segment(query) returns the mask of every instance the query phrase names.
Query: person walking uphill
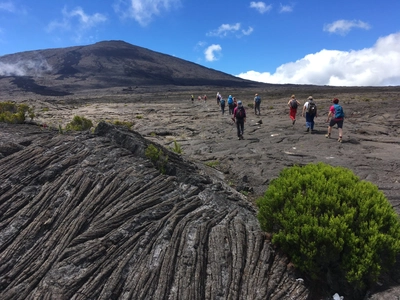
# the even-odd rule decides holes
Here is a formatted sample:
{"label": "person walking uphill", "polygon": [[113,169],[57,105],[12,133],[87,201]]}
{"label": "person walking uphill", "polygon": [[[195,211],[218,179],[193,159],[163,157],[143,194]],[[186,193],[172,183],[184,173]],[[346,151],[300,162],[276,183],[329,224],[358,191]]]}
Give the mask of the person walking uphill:
{"label": "person walking uphill", "polygon": [[[330,107],[327,119],[327,122],[329,122],[328,131],[329,132],[325,135],[327,139],[331,137],[331,133],[332,127],[337,123],[339,134],[338,142],[342,143],[343,130],[343,126],[345,114],[344,113],[342,106],[337,103],[339,103],[339,99],[335,98],[332,101],[333,105]],[[329,121],[330,118],[330,123]]]}
{"label": "person walking uphill", "polygon": [[317,108],[316,104],[315,104],[312,96],[308,96],[308,101],[304,104],[302,112],[302,116],[303,118],[305,112],[306,124],[306,132],[309,132],[310,130],[311,134],[314,130],[314,118],[317,117]]}
{"label": "person walking uphill", "polygon": [[220,104],[222,115],[224,115],[225,109],[225,101],[221,96],[219,103],[220,101]]}
{"label": "person walking uphill", "polygon": [[255,94],[254,103],[255,114],[257,115],[257,110],[258,112],[259,116],[260,114],[260,109],[261,99],[259,95],[257,94]]}
{"label": "person walking uphill", "polygon": [[290,111],[289,115],[293,125],[295,124],[297,111],[298,106],[302,104],[295,98],[295,95],[292,95],[290,101],[289,99],[288,105],[290,109]]}
{"label": "person walking uphill", "polygon": [[229,115],[232,115],[233,113],[234,108],[234,104],[233,97],[230,95],[229,94],[227,102],[228,104],[229,111]]}
{"label": "person walking uphill", "polygon": [[246,121],[246,114],[245,109],[243,106],[242,101],[239,100],[237,103],[237,107],[235,107],[233,114],[232,120],[236,123],[237,129],[237,135],[239,140],[245,139],[243,138],[244,128],[244,124]]}

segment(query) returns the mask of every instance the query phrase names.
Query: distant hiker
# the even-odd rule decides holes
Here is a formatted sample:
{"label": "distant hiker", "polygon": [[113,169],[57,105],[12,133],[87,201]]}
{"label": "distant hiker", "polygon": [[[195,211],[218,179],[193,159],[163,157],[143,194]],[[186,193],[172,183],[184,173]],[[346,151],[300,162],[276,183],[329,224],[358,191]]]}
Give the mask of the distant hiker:
{"label": "distant hiker", "polygon": [[260,96],[256,93],[254,99],[254,106],[256,116],[257,114],[257,110],[259,115],[260,115],[260,108],[261,100]]}
{"label": "distant hiker", "polygon": [[234,101],[232,96],[230,94],[227,101],[229,110],[229,115],[232,115],[233,114],[234,106]]}
{"label": "distant hiker", "polygon": [[202,99],[202,97],[200,96],[198,96],[198,100],[201,101]]}
{"label": "distant hiker", "polygon": [[217,105],[220,106],[220,100],[222,97],[220,93],[218,92],[217,91],[216,102],[217,100]]}
{"label": "distant hiker", "polygon": [[206,103],[207,97],[207,95],[204,95],[203,100],[204,98],[204,103]]}
{"label": "distant hiker", "polygon": [[191,95],[191,100],[193,104],[194,101],[194,97],[195,96]]}
{"label": "distant hiker", "polygon": [[224,115],[225,109],[225,100],[221,97],[220,101],[219,99],[221,109],[222,115]]}
{"label": "distant hiker", "polygon": [[239,140],[242,140],[243,138],[244,128],[244,124],[246,121],[246,114],[245,109],[243,106],[242,101],[239,100],[237,103],[237,107],[235,108],[233,113],[232,120],[236,123],[237,129],[237,135]]}
{"label": "distant hiker", "polygon": [[317,107],[314,101],[312,96],[308,96],[308,101],[304,104],[302,112],[302,116],[303,118],[305,112],[306,124],[306,132],[310,132],[313,133],[314,131],[314,118],[317,117]]}
{"label": "distant hiker", "polygon": [[292,95],[290,101],[289,99],[288,105],[290,109],[290,111],[289,115],[293,125],[295,124],[297,111],[298,106],[302,104],[296,99],[295,95]]}
{"label": "distant hiker", "polygon": [[237,106],[237,101],[235,97],[233,99],[234,104],[233,102],[234,110]]}
{"label": "distant hiker", "polygon": [[342,142],[343,130],[342,131],[345,115],[342,106],[337,103],[339,103],[339,99],[335,98],[332,101],[333,105],[330,107],[327,119],[328,123],[330,118],[330,122],[328,128],[328,132],[325,136],[327,137],[325,138],[330,138],[331,134],[332,127],[337,123],[339,134],[338,142]]}

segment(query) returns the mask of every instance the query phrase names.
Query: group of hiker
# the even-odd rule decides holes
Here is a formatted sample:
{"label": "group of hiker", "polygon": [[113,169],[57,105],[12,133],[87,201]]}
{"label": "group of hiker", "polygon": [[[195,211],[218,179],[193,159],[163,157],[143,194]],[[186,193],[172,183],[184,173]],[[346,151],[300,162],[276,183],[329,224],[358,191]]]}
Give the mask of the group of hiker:
{"label": "group of hiker", "polygon": [[[232,115],[232,121],[236,124],[237,130],[237,135],[239,140],[243,139],[244,128],[244,124],[246,121],[246,112],[244,107],[242,101],[236,99],[236,97],[232,97],[232,95],[229,95],[226,102],[218,91],[216,97],[217,105],[221,107],[221,112],[224,116],[225,112],[226,103],[228,105],[229,115]],[[255,114],[261,115],[260,110],[261,98],[256,93],[254,99],[254,104]]]}
{"label": "group of hiker", "polygon": [[[229,114],[236,125],[237,129],[237,135],[239,140],[243,139],[244,128],[244,124],[246,121],[246,111],[242,102],[231,95],[229,95],[226,101],[219,92],[217,92],[216,99],[217,104],[220,108],[222,115],[224,115],[226,106],[227,104]],[[339,105],[339,99],[334,98],[330,107],[326,122],[329,123],[328,127],[328,131],[325,137],[330,139],[333,125],[337,125],[339,134],[338,141],[342,143],[343,131],[344,113],[341,105]],[[306,132],[314,133],[314,120],[318,115],[317,106],[312,96],[309,96],[304,104],[302,108],[301,116],[305,118]],[[297,112],[298,107],[302,105],[293,94],[287,104],[289,108],[289,115],[293,126],[295,125]],[[261,97],[256,93],[254,98],[254,102],[253,106],[255,115],[261,115],[260,105],[261,107]],[[198,96],[198,100],[207,100],[207,96]],[[194,96],[192,95],[191,100],[194,101]]]}
{"label": "group of hiker", "polygon": [[[344,112],[342,106],[338,104],[340,99],[334,98],[332,101],[332,105],[330,106],[328,116],[326,122],[329,123],[328,127],[328,131],[325,137],[330,139],[331,135],[332,127],[337,124],[339,134],[338,138],[338,142],[342,142],[343,132]],[[307,100],[303,106],[301,116],[304,117],[305,115],[306,123],[306,132],[314,133],[314,120],[318,115],[317,105],[316,105],[312,96],[309,96]],[[301,104],[296,98],[293,94],[288,102],[288,105],[290,109],[289,115],[292,121],[293,126],[295,124],[296,120],[297,109]]]}

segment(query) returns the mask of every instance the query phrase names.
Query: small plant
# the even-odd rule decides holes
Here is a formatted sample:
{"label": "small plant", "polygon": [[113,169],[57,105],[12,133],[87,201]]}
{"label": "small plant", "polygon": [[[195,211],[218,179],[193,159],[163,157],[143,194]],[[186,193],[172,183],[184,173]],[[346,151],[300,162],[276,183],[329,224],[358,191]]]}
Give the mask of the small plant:
{"label": "small plant", "polygon": [[141,115],[137,115],[136,118],[139,119],[143,119],[143,116]]}
{"label": "small plant", "polygon": [[48,107],[44,107],[43,109],[42,107],[42,112],[48,112],[49,110],[49,108]]}
{"label": "small plant", "polygon": [[128,128],[129,129],[131,129],[134,124],[133,122],[123,121],[122,121],[117,120],[113,122],[114,125],[119,126],[124,126]]}
{"label": "small plant", "polygon": [[263,197],[256,200],[259,208],[258,218],[263,230],[273,234],[272,242],[277,245],[289,255],[293,264],[313,278],[324,278],[325,274],[330,274],[332,279],[338,281],[343,279],[355,289],[365,288],[368,284],[376,281],[381,272],[388,269],[395,261],[396,256],[400,253],[400,224],[399,217],[383,194],[376,186],[369,182],[361,180],[349,170],[341,167],[334,167],[321,163],[284,169],[279,176],[271,182]]}
{"label": "small plant", "polygon": [[156,137],[157,134],[155,132],[151,132],[150,135],[152,137]]}
{"label": "small plant", "polygon": [[204,164],[210,167],[214,168],[220,164],[220,162],[218,161],[211,161],[207,162]]}
{"label": "small plant", "polygon": [[164,154],[164,152],[163,151],[152,144],[151,144],[146,148],[145,152],[145,156],[152,161],[153,164],[157,167],[158,167],[161,173],[164,174],[166,173],[166,168],[168,160],[168,156]]}
{"label": "small plant", "polygon": [[27,105],[25,104],[18,104],[11,102],[0,102],[0,122],[11,123],[24,123],[27,115],[31,118],[31,120],[35,117],[34,110]]}
{"label": "small plant", "polygon": [[270,109],[271,109],[275,108],[272,106],[267,107]]}
{"label": "small plant", "polygon": [[59,126],[59,131],[58,129],[59,133],[60,134],[64,134],[64,132],[62,126],[59,124],[58,128]]}
{"label": "small plant", "polygon": [[181,152],[183,152],[181,147],[176,141],[175,139],[174,141],[174,147],[171,147],[171,150],[176,153],[181,154],[183,153]]}
{"label": "small plant", "polygon": [[245,190],[243,190],[239,192],[246,196],[248,196],[249,192]]}
{"label": "small plant", "polygon": [[93,125],[92,121],[84,117],[78,116],[74,116],[72,121],[66,125],[66,130],[69,131],[82,131],[90,129]]}
{"label": "small plant", "polygon": [[249,103],[248,106],[250,108],[254,108],[254,103]]}

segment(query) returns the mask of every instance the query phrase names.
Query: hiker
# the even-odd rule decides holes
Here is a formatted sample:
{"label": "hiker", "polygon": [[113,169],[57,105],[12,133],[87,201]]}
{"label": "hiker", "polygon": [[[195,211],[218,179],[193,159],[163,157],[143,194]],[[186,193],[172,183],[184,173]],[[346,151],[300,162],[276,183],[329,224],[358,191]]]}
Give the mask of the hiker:
{"label": "hiker", "polygon": [[204,95],[203,100],[204,98],[204,103],[206,103],[207,99],[207,95]]}
{"label": "hiker", "polygon": [[217,105],[220,106],[220,100],[222,97],[220,93],[218,91],[217,94],[216,98],[217,102]]}
{"label": "hiker", "polygon": [[233,113],[234,107],[234,103],[233,98],[230,94],[227,101],[229,110],[229,115],[232,115]]}
{"label": "hiker", "polygon": [[194,97],[195,96],[191,95],[191,100],[193,104],[194,102]]}
{"label": "hiker", "polygon": [[224,115],[225,107],[225,101],[221,96],[220,102],[219,100],[220,103],[222,115]]}
{"label": "hiker", "polygon": [[261,99],[257,93],[255,95],[254,102],[254,106],[256,116],[257,114],[257,110],[259,115],[260,115],[260,109]]}
{"label": "hiker", "polygon": [[296,99],[295,95],[292,95],[290,101],[289,99],[288,105],[290,109],[290,113],[289,114],[290,118],[292,121],[292,125],[294,125],[296,120],[297,109],[300,104],[301,106],[301,103]]}
{"label": "hiker", "polygon": [[317,117],[317,108],[316,104],[315,104],[312,96],[309,96],[306,103],[304,104],[302,112],[302,116],[303,118],[305,112],[306,124],[306,132],[314,133],[314,118]]}
{"label": "hiker", "polygon": [[237,106],[237,101],[235,97],[233,97],[233,108],[234,110]]}
{"label": "hiker", "polygon": [[330,107],[327,119],[327,122],[329,122],[328,131],[328,132],[325,136],[330,139],[332,127],[336,124],[337,124],[339,133],[338,142],[342,142],[343,131],[342,129],[345,115],[342,106],[337,103],[339,103],[339,99],[335,98],[332,101],[333,105]]}
{"label": "hiker", "polygon": [[245,139],[243,138],[244,128],[244,124],[246,121],[246,114],[245,109],[243,106],[242,101],[239,100],[237,103],[237,107],[235,108],[233,113],[232,120],[236,123],[237,129],[237,135],[239,140]]}

